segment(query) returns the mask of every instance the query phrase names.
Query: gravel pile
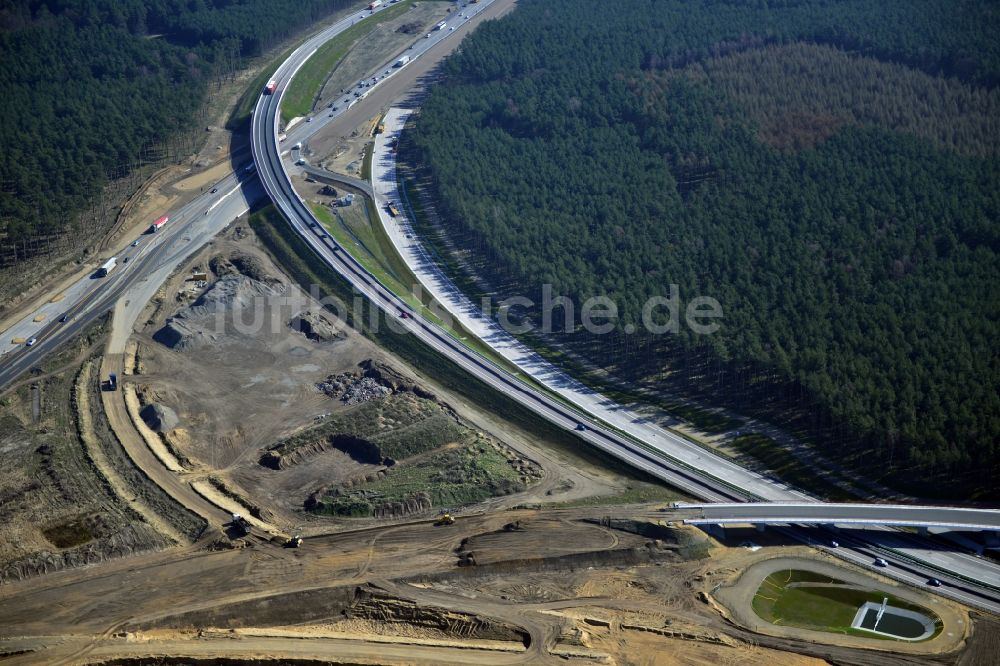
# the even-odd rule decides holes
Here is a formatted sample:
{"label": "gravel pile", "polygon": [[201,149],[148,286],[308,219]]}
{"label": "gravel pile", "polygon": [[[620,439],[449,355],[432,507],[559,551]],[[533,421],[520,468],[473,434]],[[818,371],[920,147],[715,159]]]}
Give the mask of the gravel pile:
{"label": "gravel pile", "polygon": [[391,389],[379,383],[374,379],[365,377],[358,380],[349,386],[344,393],[341,400],[349,405],[353,405],[375,400],[381,399],[392,393]]}
{"label": "gravel pile", "polygon": [[343,395],[349,386],[357,380],[356,376],[345,373],[336,376],[332,375],[328,376],[324,381],[316,383],[316,388],[331,398],[338,399]]}

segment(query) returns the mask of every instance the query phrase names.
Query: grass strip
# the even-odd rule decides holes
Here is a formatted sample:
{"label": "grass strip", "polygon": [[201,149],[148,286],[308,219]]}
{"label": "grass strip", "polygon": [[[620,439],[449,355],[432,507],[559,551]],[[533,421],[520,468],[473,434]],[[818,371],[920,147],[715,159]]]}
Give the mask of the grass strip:
{"label": "grass strip", "polygon": [[[625,476],[664,488],[669,487],[657,479],[636,470],[614,457],[587,445],[570,432],[556,426],[522,406],[507,395],[492,388],[424,344],[412,334],[395,332],[384,322],[371,326],[372,317],[341,307],[341,313],[347,324],[376,344],[390,351],[423,375],[487,413],[493,414],[550,446]],[[250,216],[250,225],[273,258],[300,287],[308,291],[313,284],[318,288],[320,297],[338,299],[342,304],[351,303],[357,294],[347,281],[325,264],[291,229],[271,204]],[[366,308],[373,307],[365,301]]]}
{"label": "grass strip", "polygon": [[283,98],[281,111],[282,119],[286,123],[293,118],[308,115],[311,111],[316,98],[334,67],[347,53],[358,40],[368,35],[382,24],[395,18],[413,7],[412,3],[404,2],[383,10],[353,25],[321,46],[300,69],[288,87]]}

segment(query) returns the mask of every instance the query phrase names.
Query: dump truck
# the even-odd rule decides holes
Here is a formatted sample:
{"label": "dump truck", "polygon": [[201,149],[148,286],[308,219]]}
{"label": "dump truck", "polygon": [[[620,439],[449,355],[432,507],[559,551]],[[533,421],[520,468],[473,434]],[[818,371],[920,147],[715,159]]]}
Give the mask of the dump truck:
{"label": "dump truck", "polygon": [[394,202],[390,201],[387,205],[387,210],[389,214],[393,217],[397,217],[399,215],[399,211]]}
{"label": "dump truck", "polygon": [[233,513],[232,516],[231,526],[234,530],[236,532],[242,536],[250,535],[251,529],[251,525],[248,520],[238,513]]}

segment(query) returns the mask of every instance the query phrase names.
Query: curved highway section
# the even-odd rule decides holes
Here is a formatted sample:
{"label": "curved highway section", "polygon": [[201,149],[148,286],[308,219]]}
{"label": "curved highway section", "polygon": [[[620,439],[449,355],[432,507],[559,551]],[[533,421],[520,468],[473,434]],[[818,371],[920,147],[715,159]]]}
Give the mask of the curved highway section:
{"label": "curved highway section", "polygon": [[[368,14],[363,12],[339,22],[303,43],[276,71],[277,90],[274,95],[261,94],[252,116],[252,151],[263,188],[283,216],[308,247],[370,301],[410,333],[469,373],[556,425],[573,431],[589,444],[696,497],[712,502],[743,502],[760,498],[774,499],[777,488],[781,497],[802,501],[802,495],[789,496],[784,487],[703,451],[704,456],[720,463],[727,479],[718,478],[704,469],[671,460],[632,439],[585,416],[556,399],[517,380],[434,325],[413,314],[407,304],[388,289],[326,233],[294,189],[282,159],[279,144],[280,103],[289,81],[320,45]],[[920,585],[929,572],[941,576],[947,582],[945,593],[964,602],[1000,612],[1000,593],[979,587],[980,579],[999,580],[997,566],[959,553],[942,553],[938,548],[915,539],[908,549],[894,547],[891,553],[900,553],[911,560],[884,571],[901,580]],[[880,551],[874,540],[838,549],[837,555],[861,564],[870,564],[872,553]],[[761,482],[771,489],[762,496],[744,489],[743,482],[755,489]],[[799,540],[824,545],[791,526]],[[940,572],[956,572],[950,580]]]}

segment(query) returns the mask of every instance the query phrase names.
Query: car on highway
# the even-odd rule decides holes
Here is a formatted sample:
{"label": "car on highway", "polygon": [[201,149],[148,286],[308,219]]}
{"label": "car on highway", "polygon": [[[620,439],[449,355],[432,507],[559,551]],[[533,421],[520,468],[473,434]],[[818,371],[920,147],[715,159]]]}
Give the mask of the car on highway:
{"label": "car on highway", "polygon": [[313,117],[308,117],[306,120],[307,123],[311,123],[313,121]]}
{"label": "car on highway", "polygon": [[882,567],[887,567],[888,565],[887,561],[885,559],[881,558],[876,558],[873,563],[875,566]]}
{"label": "car on highway", "polygon": [[69,320],[69,315],[68,313],[62,315],[59,320],[60,323],[64,323]]}
{"label": "car on highway", "polygon": [[577,431],[586,431],[587,427],[582,423],[577,423],[576,428]]}
{"label": "car on highway", "polygon": [[37,342],[37,338],[33,337],[29,339],[28,339],[25,344],[26,347],[31,347]]}
{"label": "car on highway", "polygon": [[932,578],[927,581],[927,585],[933,587],[941,587],[942,583],[937,578]]}
{"label": "car on highway", "polygon": [[139,241],[138,239],[134,241],[133,242],[131,245],[132,247],[136,247],[139,245]]}
{"label": "car on highway", "polygon": [[839,544],[840,543],[835,540],[831,540],[833,541],[830,541],[829,546],[832,548],[839,548]]}
{"label": "car on highway", "polygon": [[210,193],[213,194],[218,192],[218,188],[216,187],[211,189]]}
{"label": "car on highway", "polygon": [[129,259],[129,257],[124,257],[122,263],[124,264],[128,263]]}

